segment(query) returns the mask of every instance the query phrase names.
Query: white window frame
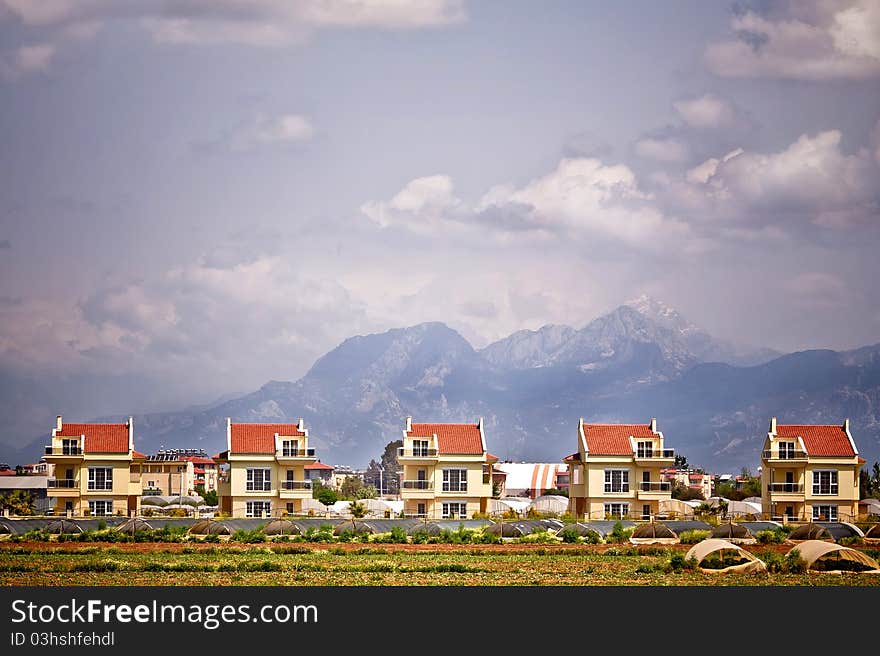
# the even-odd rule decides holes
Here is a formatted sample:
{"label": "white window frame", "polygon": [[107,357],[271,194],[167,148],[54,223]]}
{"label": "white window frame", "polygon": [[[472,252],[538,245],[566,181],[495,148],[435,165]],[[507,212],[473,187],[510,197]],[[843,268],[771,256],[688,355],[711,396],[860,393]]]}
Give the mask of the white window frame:
{"label": "white window frame", "polygon": [[[442,470],[442,491],[447,492],[462,493],[467,491],[467,469],[461,468],[449,468]],[[456,472],[457,485],[453,485],[452,477],[452,472]]]}
{"label": "white window frame", "polygon": [[451,502],[443,501],[441,507],[443,519],[465,519],[467,515],[467,506],[466,502],[449,501]]}
{"label": "white window frame", "polygon": [[[101,499],[88,500],[90,515],[95,516],[112,516],[113,512],[113,500]],[[96,506],[99,504],[103,505],[104,512],[97,512]]]}
{"label": "white window frame", "polygon": [[[608,494],[630,493],[629,482],[629,469],[614,468],[604,469],[604,492]],[[619,481],[616,482],[619,489],[615,489],[615,474],[619,474]]]}
{"label": "white window frame", "polygon": [[[267,517],[271,516],[271,502],[269,501],[257,500],[259,501],[246,501],[246,517]],[[257,514],[258,510],[261,514]]]}
{"label": "white window frame", "polygon": [[[271,491],[271,468],[265,467],[253,467],[246,469],[246,491],[251,492],[258,492]],[[261,472],[259,484],[258,485],[256,472]]]}
{"label": "white window frame", "polygon": [[299,454],[299,440],[282,440],[282,457],[297,457]]}
{"label": "white window frame", "polygon": [[779,459],[794,459],[794,453],[796,449],[796,443],[793,441],[783,441],[778,443],[778,455]]}
{"label": "white window frame", "polygon": [[429,440],[412,440],[412,451],[414,457],[427,457],[429,453],[429,447],[430,443]]}
{"label": "white window frame", "polygon": [[654,445],[652,441],[638,441],[637,444],[637,457],[642,458],[653,458]]}
{"label": "white window frame", "polygon": [[[826,518],[825,521],[837,522],[839,517],[837,504],[821,504],[812,506],[812,517],[814,521],[820,520],[821,516],[824,514]],[[827,512],[823,513],[822,509],[827,509]]]}
{"label": "white window frame", "polygon": [[[813,496],[837,496],[839,493],[839,479],[838,470],[826,469],[820,470],[813,470],[812,491]],[[822,479],[827,475],[828,480],[826,484]],[[827,485],[827,491],[822,491]]]}
{"label": "white window frame", "polygon": [[[604,504],[605,515],[613,518],[622,519],[629,515],[629,502],[609,502]],[[615,507],[617,506],[618,512],[614,512]]]}
{"label": "white window frame", "polygon": [[[113,467],[88,467],[87,490],[92,491],[111,491],[113,488]],[[98,480],[99,478],[98,473],[99,471],[103,472],[103,479],[100,486]]]}
{"label": "white window frame", "polygon": [[62,439],[62,455],[80,455],[81,453],[79,447],[79,439]]}

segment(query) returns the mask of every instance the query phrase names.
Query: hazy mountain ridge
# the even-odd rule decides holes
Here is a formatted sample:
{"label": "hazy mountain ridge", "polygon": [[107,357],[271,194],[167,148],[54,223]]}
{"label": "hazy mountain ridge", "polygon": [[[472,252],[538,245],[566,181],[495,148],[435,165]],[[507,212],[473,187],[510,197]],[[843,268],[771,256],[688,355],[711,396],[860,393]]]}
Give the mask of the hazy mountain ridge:
{"label": "hazy mountain ridge", "polygon": [[656,416],[669,444],[695,463],[726,472],[759,465],[758,453],[771,415],[782,421],[837,423],[850,416],[857,442],[868,460],[880,458],[880,345],[846,352],[811,351],[789,354],[750,368],[705,360],[708,353],[723,352],[726,347],[664,305],[649,301],[623,306],[577,330],[566,326],[547,326],[537,331],[520,331],[477,352],[458,332],[438,322],[350,338],[317,360],[308,373],[296,382],[271,381],[253,393],[199,409],[135,415],[136,447],[145,453],[172,446],[202,447],[212,453],[225,449],[225,421],[295,421],[303,416],[321,460],[337,464],[362,465],[379,454],[386,443],[400,437],[405,416],[432,421],[472,421],[484,416],[489,449],[501,458],[557,461],[574,450],[578,416],[594,421],[647,421]]}

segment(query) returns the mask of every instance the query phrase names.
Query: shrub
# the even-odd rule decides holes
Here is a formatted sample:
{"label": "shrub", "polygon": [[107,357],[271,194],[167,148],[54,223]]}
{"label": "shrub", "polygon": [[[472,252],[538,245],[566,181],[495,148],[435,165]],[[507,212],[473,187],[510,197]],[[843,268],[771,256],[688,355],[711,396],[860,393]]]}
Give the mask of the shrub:
{"label": "shrub", "polygon": [[622,556],[634,556],[639,554],[635,548],[630,548],[612,547],[604,551],[604,555],[609,556],[615,557]]}
{"label": "shrub", "polygon": [[390,536],[390,541],[393,543],[408,543],[408,537],[404,528],[400,526],[394,526],[391,531]]}
{"label": "shrub", "polygon": [[271,552],[278,554],[307,554],[311,553],[311,549],[307,547],[303,546],[288,546],[283,546],[271,547]]}
{"label": "shrub", "polygon": [[636,573],[643,573],[647,574],[656,573],[663,573],[666,571],[666,567],[660,563],[640,563],[636,569]]}
{"label": "shrub", "polygon": [[773,551],[767,551],[756,555],[766,564],[768,572],[777,573],[785,571],[785,561],[782,555]]}
{"label": "shrub", "polygon": [[785,571],[792,573],[801,573],[806,571],[806,563],[801,559],[799,550],[793,549],[784,557],[784,563]]}
{"label": "shrub", "polygon": [[411,539],[412,543],[417,544],[427,544],[429,540],[429,536],[427,532],[423,530],[417,530],[411,535]]}
{"label": "shrub", "polygon": [[322,525],[318,528],[312,527],[308,528],[303,534],[303,538],[308,542],[333,542],[335,538],[333,534],[333,527],[329,525]]}
{"label": "shrub", "polygon": [[238,571],[251,572],[258,572],[279,571],[283,570],[281,564],[269,561],[251,562],[253,561],[244,561],[239,563],[237,567]]}
{"label": "shrub", "polygon": [[501,535],[482,531],[478,531],[472,538],[473,543],[486,544],[501,544],[503,540]]}
{"label": "shrub", "polygon": [[247,543],[260,543],[266,541],[266,537],[261,528],[251,530],[239,529],[234,532],[230,539],[232,542]]}
{"label": "shrub", "polygon": [[574,529],[569,527],[562,530],[559,535],[564,543],[578,543],[581,541],[581,537],[578,532]]}
{"label": "shrub", "polygon": [[708,538],[710,534],[710,531],[700,530],[690,530],[684,531],[679,535],[679,542],[682,544],[695,544]]}
{"label": "shrub", "polygon": [[541,527],[539,528],[535,528],[532,533],[517,538],[517,542],[524,543],[536,543],[540,544],[555,543],[559,541],[557,537],[545,528]]}
{"label": "shrub", "polygon": [[671,571],[678,572],[687,569],[696,569],[698,564],[695,558],[686,559],[683,553],[675,552],[670,557],[668,566]]}
{"label": "shrub", "polygon": [[864,541],[861,537],[856,535],[857,536],[845,537],[838,540],[838,544],[844,546],[863,545]]}
{"label": "shrub", "polygon": [[606,538],[606,542],[618,544],[628,541],[634,531],[633,527],[625,529],[620,521],[616,521],[611,531]]}
{"label": "shrub", "polygon": [[102,519],[98,521],[97,526],[97,530],[102,531],[107,529],[107,522]]}
{"label": "shrub", "polygon": [[784,543],[789,533],[782,528],[784,527],[778,527],[773,529],[759,531],[754,535],[759,544],[780,544]]}
{"label": "shrub", "polygon": [[78,563],[73,566],[70,571],[75,572],[110,572],[117,571],[121,568],[118,563],[114,561],[94,561],[92,562]]}

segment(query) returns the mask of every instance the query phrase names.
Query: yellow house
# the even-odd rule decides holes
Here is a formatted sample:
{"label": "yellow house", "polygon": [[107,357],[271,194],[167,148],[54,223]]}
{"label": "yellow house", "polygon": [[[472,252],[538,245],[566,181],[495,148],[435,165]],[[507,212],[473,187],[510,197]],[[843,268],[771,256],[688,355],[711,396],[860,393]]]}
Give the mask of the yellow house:
{"label": "yellow house", "polygon": [[234,517],[269,517],[303,512],[303,500],[312,498],[312,481],[307,479],[304,467],[316,461],[314,449],[308,447],[308,432],[301,418],[297,424],[233,423],[227,417],[227,450],[213,457],[218,464],[228,465],[228,472],[218,485],[220,511]]}
{"label": "yellow house", "polygon": [[847,521],[854,520],[858,514],[859,488],[859,470],[864,461],[859,455],[850,431],[848,418],[840,425],[808,425],[778,424],[774,416],[763,447],[761,479],[762,495],[762,511],[773,519]]}
{"label": "yellow house", "polygon": [[141,492],[140,474],[132,471],[132,462],[144,457],[133,449],[133,423],[130,417],[126,423],[118,424],[96,423],[63,423],[60,414],[51,433],[51,442],[45,449],[44,458],[55,474],[47,480],[47,496],[53,501],[52,507],[55,514],[70,514],[77,516],[127,515],[139,512]]}
{"label": "yellow house", "polygon": [[144,495],[163,495],[167,496],[178,495],[186,496],[194,493],[195,481],[195,467],[193,462],[176,455],[161,452],[140,458],[132,467],[132,472],[140,472],[141,480]]}
{"label": "yellow house", "polygon": [[674,463],[674,450],[665,448],[663,433],[657,430],[656,419],[647,424],[585,424],[582,417],[578,424],[578,451],[563,459],[569,466],[570,475],[569,494],[569,511],[579,518],[595,519],[632,517],[648,519],[659,513],[659,501],[671,499],[671,484],[662,478],[661,471]]}
{"label": "yellow house", "polygon": [[486,513],[492,494],[492,465],[498,459],[487,452],[482,417],[477,424],[413,423],[411,417],[407,417],[403,437],[403,445],[398,451],[398,461],[401,466],[400,494],[404,504],[404,515],[435,518],[462,519],[472,517],[474,513]]}

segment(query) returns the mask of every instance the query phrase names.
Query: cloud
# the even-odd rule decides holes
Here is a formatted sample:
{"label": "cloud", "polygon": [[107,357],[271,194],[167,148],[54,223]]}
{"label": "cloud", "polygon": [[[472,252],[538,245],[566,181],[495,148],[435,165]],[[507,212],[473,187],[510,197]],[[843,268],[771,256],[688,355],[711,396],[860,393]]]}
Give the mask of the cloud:
{"label": "cloud", "polygon": [[812,0],[803,2],[770,3],[776,10],[771,17],[751,10],[733,17],[730,24],[737,38],[709,45],[704,54],[708,68],[716,74],[727,77],[763,77],[817,80],[836,79],[864,79],[880,77],[880,4],[873,0],[849,0],[833,1]]}
{"label": "cloud", "polygon": [[864,224],[880,225],[880,170],[870,152],[865,147],[850,155],[841,150],[841,133],[836,129],[810,135],[804,134],[783,150],[770,153],[736,150],[719,159],[712,158],[686,172],[687,185],[671,188],[672,203],[680,208],[687,205],[693,214],[755,226],[770,224],[800,226],[811,224],[827,228],[843,228]]}
{"label": "cloud", "polygon": [[831,309],[846,304],[849,293],[846,283],[837,275],[821,272],[805,272],[784,281],[782,287],[792,301],[801,306],[809,309],[824,310]]}
{"label": "cloud", "polygon": [[878,120],[873,127],[870,137],[870,143],[873,150],[874,158],[877,163],[880,164],[880,120]]}
{"label": "cloud", "polygon": [[736,118],[736,113],[731,103],[712,94],[705,94],[695,98],[679,100],[673,103],[674,108],[688,126],[702,129],[723,127],[733,124]]}
{"label": "cloud", "polygon": [[553,238],[592,235],[641,247],[654,247],[668,239],[686,239],[687,226],[662,214],[651,203],[651,199],[639,189],[634,172],[625,165],[606,165],[594,158],[567,158],[560,161],[555,170],[522,186],[498,185],[487,190],[478,201],[469,203],[454,196],[452,178],[443,174],[413,180],[388,201],[369,201],[361,206],[361,212],[381,227],[402,226],[417,232],[439,232],[456,229],[485,232],[501,236],[529,233],[530,239],[542,235]]}
{"label": "cloud", "polygon": [[635,147],[636,154],[643,158],[656,160],[663,162],[681,162],[688,159],[689,154],[687,145],[677,139],[671,138],[656,138],[646,137],[636,142]]}
{"label": "cloud", "polygon": [[10,52],[4,53],[0,58],[0,72],[5,78],[13,79],[32,73],[46,72],[56,52],[55,46],[48,44],[36,44],[20,47]]}
{"label": "cloud", "polygon": [[309,118],[303,115],[290,113],[274,116],[259,114],[249,121],[240,125],[213,139],[192,144],[195,150],[210,153],[227,151],[236,152],[244,152],[271,147],[290,147],[312,140],[316,131]]}
{"label": "cloud", "polygon": [[107,21],[132,21],[151,34],[158,44],[206,44],[233,43],[259,47],[276,47],[303,41],[312,31],[323,29],[379,29],[402,30],[444,27],[465,21],[467,16],[463,0],[419,0],[412,2],[397,0],[229,0],[166,0],[162,3],[150,0],[0,0],[0,20],[4,15],[13,17],[31,30],[57,30],[60,35],[83,38],[93,34]]}

